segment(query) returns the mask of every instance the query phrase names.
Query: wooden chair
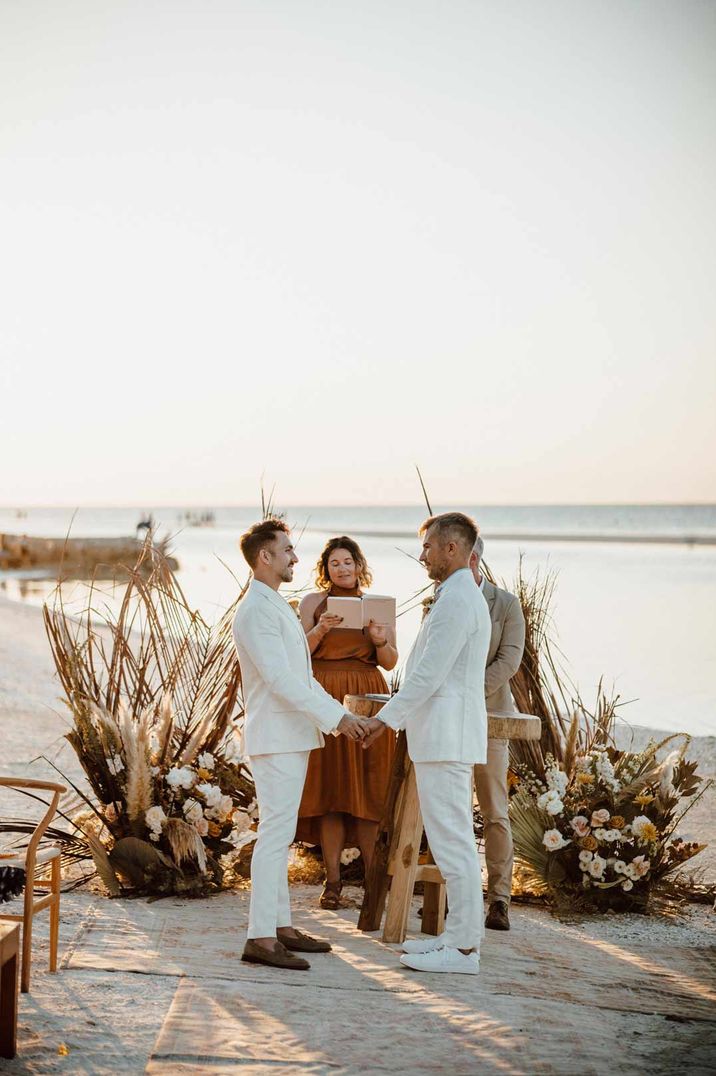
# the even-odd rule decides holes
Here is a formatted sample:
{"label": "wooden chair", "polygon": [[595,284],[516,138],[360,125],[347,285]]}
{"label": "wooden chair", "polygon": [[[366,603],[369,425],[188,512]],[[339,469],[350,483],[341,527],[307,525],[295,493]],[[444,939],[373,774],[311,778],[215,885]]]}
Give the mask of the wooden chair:
{"label": "wooden chair", "polygon": [[[32,954],[32,935],[34,914],[49,907],[50,923],[50,948],[49,971],[56,972],[60,910],[61,848],[51,846],[40,848],[40,842],[56,811],[60,796],[66,791],[65,787],[56,783],[24,778],[0,778],[0,786],[18,790],[25,789],[52,792],[52,799],[47,811],[33,832],[26,850],[10,857],[3,856],[0,860],[0,865],[24,868],[26,876],[23,915],[0,912],[0,920],[9,920],[22,923],[21,992],[29,992]],[[43,897],[35,899],[35,890],[49,890]],[[49,869],[50,879],[36,877],[36,872],[45,875]]]}

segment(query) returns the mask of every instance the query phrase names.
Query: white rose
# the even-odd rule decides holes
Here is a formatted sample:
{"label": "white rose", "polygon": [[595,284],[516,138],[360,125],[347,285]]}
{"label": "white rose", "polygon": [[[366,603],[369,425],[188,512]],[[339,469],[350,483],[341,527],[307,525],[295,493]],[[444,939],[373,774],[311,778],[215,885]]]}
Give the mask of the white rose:
{"label": "white rose", "polygon": [[599,827],[601,828],[596,828],[593,832],[594,837],[599,841],[604,841],[606,837],[606,829]]}
{"label": "white rose", "polygon": [[545,809],[548,804],[554,800],[559,798],[555,790],[547,790],[538,797],[537,802],[537,806],[542,809]]}
{"label": "white rose", "polygon": [[650,824],[650,819],[645,816],[638,816],[631,824],[631,831],[635,836],[640,837],[643,830],[644,826]]}
{"label": "white rose", "polygon": [[593,828],[603,826],[610,818],[609,810],[603,809],[592,812],[591,821],[591,825]]}
{"label": "white rose", "polygon": [[195,780],[195,775],[189,768],[174,766],[168,772],[165,779],[167,784],[174,789],[181,788],[187,789],[191,788]]}
{"label": "white rose", "polygon": [[548,851],[556,851],[565,847],[572,842],[569,840],[565,840],[560,832],[556,829],[550,829],[545,832],[543,836],[543,843]]}
{"label": "white rose", "polygon": [[233,832],[242,833],[250,829],[251,820],[249,818],[244,812],[237,812],[234,816]]}
{"label": "white rose", "polygon": [[572,829],[579,837],[583,837],[587,835],[589,831],[589,821],[587,817],[583,815],[578,815],[571,818],[570,825]]}
{"label": "white rose", "polygon": [[357,859],[360,854],[359,848],[347,848],[342,851],[340,860],[343,865],[347,865]]}
{"label": "white rose", "polygon": [[579,854],[579,862],[582,864],[587,864],[591,861],[593,857],[593,853],[588,850],[582,850]]}
{"label": "white rose", "polygon": [[156,805],[145,811],[145,820],[148,828],[156,832],[160,832],[162,827],[167,820],[167,818],[161,806]]}
{"label": "white rose", "polygon": [[218,807],[222,799],[222,794],[221,790],[218,786],[207,783],[197,784],[197,791],[203,795],[208,806],[212,808]]}
{"label": "white rose", "polygon": [[636,869],[640,878],[649,872],[650,866],[650,860],[646,859],[644,855],[637,855],[632,861],[632,867]]}
{"label": "white rose", "polygon": [[201,804],[197,800],[190,798],[185,801],[183,808],[183,812],[187,820],[191,823],[195,823],[203,818],[203,809]]}
{"label": "white rose", "polygon": [[606,865],[606,860],[596,854],[589,866],[589,872],[593,877],[598,879],[603,876]]}
{"label": "white rose", "polygon": [[199,754],[197,761],[200,768],[211,771],[215,768],[215,760],[212,754],[208,752]]}
{"label": "white rose", "polygon": [[624,874],[626,871],[626,866],[627,866],[625,862],[617,859],[614,864],[614,872],[617,874]]}

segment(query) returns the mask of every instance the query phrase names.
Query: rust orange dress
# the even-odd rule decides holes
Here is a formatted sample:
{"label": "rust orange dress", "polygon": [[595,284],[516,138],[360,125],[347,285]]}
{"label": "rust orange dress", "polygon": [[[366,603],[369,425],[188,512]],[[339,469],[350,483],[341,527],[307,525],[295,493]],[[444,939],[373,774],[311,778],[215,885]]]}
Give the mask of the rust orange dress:
{"label": "rust orange dress", "polygon": [[[325,747],[311,751],[304,791],[299,811],[296,839],[309,844],[320,844],[320,819],[324,814],[341,813],[345,816],[347,848],[358,843],[352,819],[380,820],[390,778],[395,744],[395,735],[389,728],[368,750],[344,736],[325,736]],[[358,629],[333,629],[322,641],[312,655],[313,674],[327,692],[342,703],[346,694],[387,693],[388,686],[378,667],[376,650],[369,636]],[[334,596],[358,596],[361,591],[333,586],[328,593]],[[327,594],[314,611],[315,624],[326,609]]]}

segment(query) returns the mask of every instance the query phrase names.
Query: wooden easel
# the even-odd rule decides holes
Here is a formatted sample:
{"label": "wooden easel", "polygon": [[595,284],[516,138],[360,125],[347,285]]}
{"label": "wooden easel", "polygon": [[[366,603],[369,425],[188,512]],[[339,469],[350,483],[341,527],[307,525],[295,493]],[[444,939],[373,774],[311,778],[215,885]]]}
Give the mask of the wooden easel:
{"label": "wooden easel", "polygon": [[[439,935],[444,927],[446,896],[444,880],[428,849],[427,862],[419,862],[423,828],[414,769],[407,753],[406,733],[398,733],[391,779],[378,832],[372,864],[365,881],[364,899],[358,923],[359,929],[366,932],[379,930],[385,910],[383,941],[397,944],[405,939],[408,919],[415,883],[421,881],[424,885],[422,928],[424,933]],[[538,717],[516,713],[488,713],[488,736],[497,738],[539,740],[541,732],[541,723]],[[376,716],[384,703],[374,697],[346,696],[344,703],[347,709],[359,716]]]}

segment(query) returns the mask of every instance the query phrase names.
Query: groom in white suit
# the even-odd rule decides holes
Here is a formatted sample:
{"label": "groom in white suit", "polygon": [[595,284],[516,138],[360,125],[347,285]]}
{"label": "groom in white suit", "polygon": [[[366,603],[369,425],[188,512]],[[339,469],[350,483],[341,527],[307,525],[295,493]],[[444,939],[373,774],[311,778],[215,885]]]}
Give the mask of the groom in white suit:
{"label": "groom in white suit", "polygon": [[362,743],[367,747],[380,732],[378,721],[396,730],[405,728],[409,754],[414,764],[421,810],[430,849],[446,883],[449,911],[445,932],[437,938],[404,942],[401,963],[418,971],[479,973],[479,948],[483,932],[483,902],[480,863],[473,830],[473,765],[486,762],[487,720],[484,689],[486,660],[492,632],[487,603],[474,581],[468,563],[479,532],[473,520],[461,513],[454,512],[428,518],[419,530],[424,542],[420,558],[431,578],[439,584],[433,605],[424,620],[407,662],[404,683],[371,724],[371,734]]}
{"label": "groom in white suit", "polygon": [[291,582],[297,559],[287,525],[280,519],[268,519],[254,525],[240,539],[241,550],[253,573],[253,579],[236,612],[233,628],[241,672],[245,708],[244,753],[249,756],[259,810],[259,828],[251,864],[251,894],[248,935],[242,959],[249,962],[306,971],[311,965],[296,953],[328,952],[332,946],[292,928],[287,873],[289,847],[295,836],[298,810],[303,790],[310,750],[324,746],[323,733],[339,732],[354,740],[365,736],[368,723],[351,715],[313,679],[307,639],[295,612],[277,592],[281,582]]}

